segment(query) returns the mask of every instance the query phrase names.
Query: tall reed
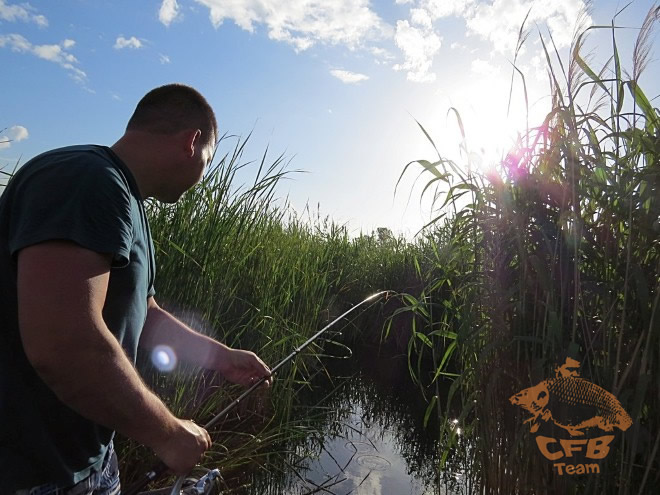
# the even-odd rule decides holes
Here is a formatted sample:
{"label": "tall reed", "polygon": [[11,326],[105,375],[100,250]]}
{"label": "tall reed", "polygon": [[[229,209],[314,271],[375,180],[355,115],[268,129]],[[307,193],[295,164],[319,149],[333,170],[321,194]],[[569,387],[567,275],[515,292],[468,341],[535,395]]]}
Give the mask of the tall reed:
{"label": "tall reed", "polygon": [[[648,61],[652,28],[659,15],[655,6],[645,19],[633,51],[631,75],[621,68],[614,27],[591,27],[575,37],[566,62],[553,47],[553,40],[542,38],[553,106],[540,126],[528,129],[500,165],[502,174],[482,175],[466,164],[447,160],[438,150],[437,159],[412,161],[405,170],[418,163],[431,176],[426,191],[442,183],[443,212],[426,234],[434,246],[431,253],[417,262],[426,283],[421,294],[404,294],[405,310],[414,315],[415,325],[410,344],[410,370],[429,400],[428,414],[439,414],[446,443],[445,462],[458,440],[445,410],[452,401],[460,400],[463,409],[459,419],[473,448],[471,471],[481,493],[650,493],[660,488],[660,404],[658,390],[660,371],[660,167],[658,156],[659,115],[638,83]],[[633,426],[624,434],[604,463],[599,477],[558,477],[551,464],[538,455],[521,411],[507,402],[509,396],[550,376],[568,355],[582,362],[581,375],[615,394],[633,419]],[[602,69],[594,70],[583,53],[586,37],[592,29],[611,29],[613,55]],[[438,396],[436,384],[444,375],[454,379],[449,396]],[[431,375],[421,363],[425,356],[434,363]],[[522,28],[519,50],[526,37]]]}

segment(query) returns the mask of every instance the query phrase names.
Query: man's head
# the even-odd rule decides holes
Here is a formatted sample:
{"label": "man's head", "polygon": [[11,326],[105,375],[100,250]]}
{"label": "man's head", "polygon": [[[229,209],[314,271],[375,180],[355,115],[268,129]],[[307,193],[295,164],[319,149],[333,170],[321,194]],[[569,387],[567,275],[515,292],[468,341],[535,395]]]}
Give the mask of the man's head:
{"label": "man's head", "polygon": [[112,148],[124,161],[134,174],[143,198],[154,197],[165,202],[175,202],[183,193],[201,180],[205,168],[211,161],[217,140],[218,130],[216,119],[212,108],[203,96],[193,88],[180,84],[170,84],[150,90],[139,102],[127,125],[125,134]]}
{"label": "man's head", "polygon": [[127,125],[126,131],[136,130],[158,134],[171,135],[187,129],[199,129],[202,133],[201,137],[203,145],[215,144],[218,132],[217,122],[212,108],[203,96],[194,88],[181,84],[174,84],[161,86],[150,91],[141,99]]}

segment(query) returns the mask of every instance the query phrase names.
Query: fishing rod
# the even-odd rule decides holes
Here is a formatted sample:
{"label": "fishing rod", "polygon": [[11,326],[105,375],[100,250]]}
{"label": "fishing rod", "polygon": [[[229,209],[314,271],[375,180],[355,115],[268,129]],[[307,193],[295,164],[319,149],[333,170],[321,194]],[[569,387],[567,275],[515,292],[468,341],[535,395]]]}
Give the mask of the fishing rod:
{"label": "fishing rod", "polygon": [[[325,332],[339,321],[360,307],[369,302],[374,301],[383,296],[388,295],[391,291],[385,290],[372,295],[368,297],[339,316],[320,330],[273,367],[269,376],[262,377],[260,378],[227,406],[213,417],[203,428],[207,430],[212,427],[232,410],[242,401],[259,387],[285,365],[295,357]],[[123,495],[136,495],[145,488],[147,484],[160,478],[169,468],[162,461],[157,464],[130,488]]]}

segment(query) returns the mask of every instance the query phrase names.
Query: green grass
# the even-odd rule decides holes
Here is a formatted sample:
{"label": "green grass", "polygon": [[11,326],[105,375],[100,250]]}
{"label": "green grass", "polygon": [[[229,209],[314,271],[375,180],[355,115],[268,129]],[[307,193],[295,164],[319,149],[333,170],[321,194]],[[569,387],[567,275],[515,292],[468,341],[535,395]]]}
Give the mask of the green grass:
{"label": "green grass", "polygon": [[[541,38],[546,56],[553,108],[538,127],[528,129],[500,165],[504,176],[479,174],[467,163],[454,163],[439,152],[434,160],[415,160],[405,170],[419,164],[430,177],[426,191],[437,194],[444,207],[426,233],[433,248],[417,261],[426,288],[419,294],[405,294],[403,310],[414,316],[413,333],[409,343],[410,370],[429,400],[427,415],[438,414],[447,447],[441,470],[450,462],[458,440],[449,427],[449,404],[462,404],[461,422],[472,445],[471,477],[484,493],[542,493],[552,489],[564,493],[643,493],[659,487],[660,402],[657,395],[660,372],[660,209],[660,116],[638,83],[649,56],[651,29],[658,13],[653,9],[643,24],[632,57],[632,74],[623,70],[616,44],[616,27],[594,28],[611,30],[613,55],[603,68],[593,69],[582,52],[588,31],[575,38],[568,60],[562,60],[552,47],[552,40]],[[588,479],[552,476],[551,462],[540,462],[522,410],[509,406],[508,397],[552,374],[567,355],[582,361],[581,374],[615,394],[635,422],[607,457],[602,475]],[[455,379],[449,396],[437,397],[437,382],[443,375]],[[527,36],[522,28],[520,48]],[[424,363],[433,362],[431,374]]]}

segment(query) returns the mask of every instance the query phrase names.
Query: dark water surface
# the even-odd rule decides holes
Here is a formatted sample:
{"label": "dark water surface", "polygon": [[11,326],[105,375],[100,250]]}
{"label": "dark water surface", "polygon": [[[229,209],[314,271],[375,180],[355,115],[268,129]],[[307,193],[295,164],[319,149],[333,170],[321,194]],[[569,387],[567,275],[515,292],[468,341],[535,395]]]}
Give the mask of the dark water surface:
{"label": "dark water surface", "polygon": [[296,453],[302,461],[294,466],[277,481],[265,479],[255,480],[256,493],[274,493],[292,495],[319,493],[342,495],[404,495],[461,494],[461,473],[443,473],[442,482],[438,482],[437,467],[440,457],[440,449],[434,434],[438,427],[432,422],[424,429],[423,421],[426,405],[409,376],[406,355],[384,355],[374,347],[363,347],[355,350],[351,359],[331,359],[326,361],[327,375],[318,376],[312,381],[313,389],[303,394],[303,400],[308,403],[319,419],[313,425],[322,431],[309,437],[308,441],[296,447]]}

